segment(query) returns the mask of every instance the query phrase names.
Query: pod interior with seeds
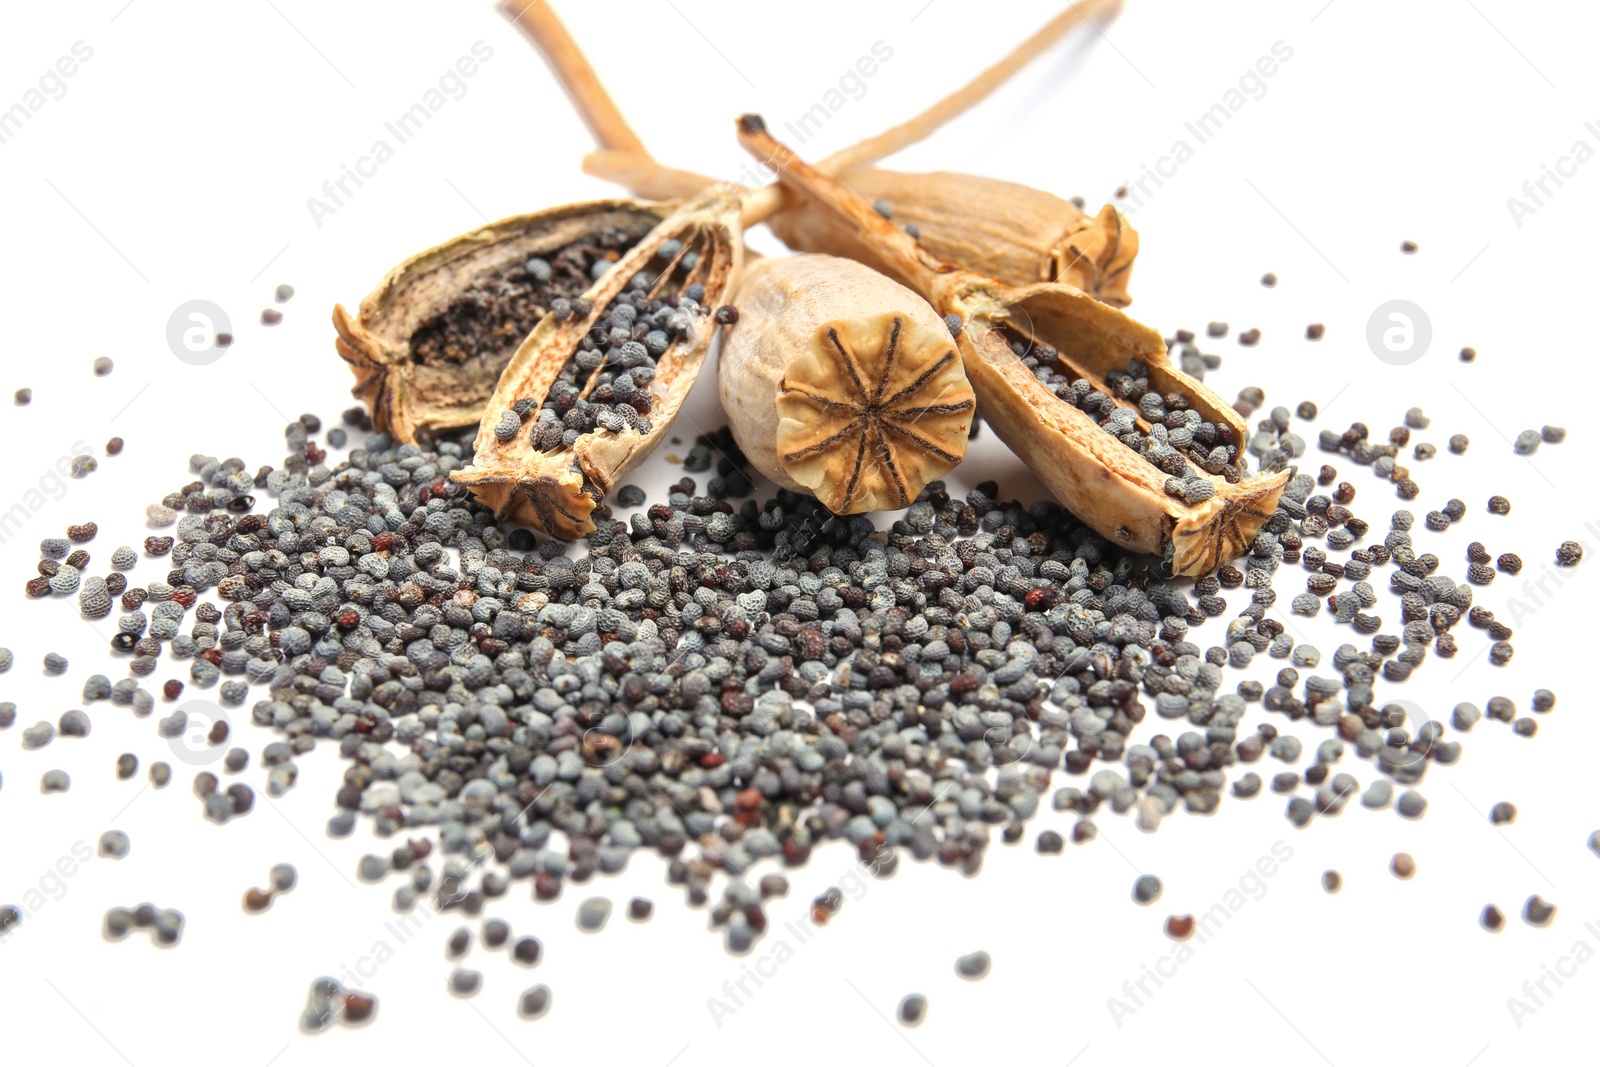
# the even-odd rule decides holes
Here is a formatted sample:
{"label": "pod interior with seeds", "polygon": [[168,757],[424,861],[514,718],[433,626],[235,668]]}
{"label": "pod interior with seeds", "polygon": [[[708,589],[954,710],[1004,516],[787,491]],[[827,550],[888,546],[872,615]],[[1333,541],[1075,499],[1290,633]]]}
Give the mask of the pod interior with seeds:
{"label": "pod interior with seeds", "polygon": [[[984,419],[1059,500],[1101,534],[1130,549],[1160,555],[1175,574],[1201,575],[1242,553],[1273,510],[1289,472],[1246,477],[1242,447],[1246,437],[1243,421],[1209,389],[1167,363],[1165,342],[1158,333],[1071,286],[1055,282],[1016,287],[941,261],[877,213],[864,199],[824,177],[775,140],[757,115],[739,120],[739,138],[748,150],[778,171],[783,182],[861,233],[888,265],[941,312],[961,319],[958,343]],[[1191,467],[1208,431],[1213,440],[1200,471]],[[1184,431],[1174,443],[1167,418]]]}
{"label": "pod interior with seeds", "polygon": [[715,324],[709,310],[723,301],[741,257],[739,195],[715,189],[683,205],[630,249],[563,313],[547,313],[511,358],[484,410],[472,465],[451,475],[494,510],[498,519],[531,525],[559,538],[574,539],[595,529],[591,514],[615,483],[650,452],[664,434],[700,371]]}
{"label": "pod interior with seeds", "polygon": [[593,282],[596,274],[625,253],[666,216],[670,208],[641,201],[615,200],[570,205],[498,221],[411,257],[393,269],[352,315],[341,306],[335,307],[336,348],[357,377],[352,393],[369,404],[375,426],[411,443],[419,431],[459,428],[477,423],[501,373],[521,343],[553,305],[579,297]]}
{"label": "pod interior with seeds", "polygon": [[752,465],[782,486],[813,494],[836,515],[908,507],[928,482],[942,476],[962,460],[976,402],[948,328],[921,297],[864,265],[828,255],[802,255],[751,261],[741,270],[736,295],[738,322],[725,331],[719,357],[719,391],[733,436]]}

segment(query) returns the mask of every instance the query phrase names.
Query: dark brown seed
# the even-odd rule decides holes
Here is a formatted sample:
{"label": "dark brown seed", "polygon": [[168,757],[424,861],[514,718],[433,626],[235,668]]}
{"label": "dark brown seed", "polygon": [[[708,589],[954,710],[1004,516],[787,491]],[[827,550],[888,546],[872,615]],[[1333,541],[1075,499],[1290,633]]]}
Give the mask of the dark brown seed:
{"label": "dark brown seed", "polygon": [[1325,326],[1321,323],[1314,323],[1308,325],[1306,329],[1306,336],[1308,340],[1315,341],[1322,339],[1325,332]]}
{"label": "dark brown seed", "polygon": [[1480,916],[1480,924],[1487,932],[1498,933],[1504,926],[1504,915],[1495,905],[1491,904],[1485,906]]}
{"label": "dark brown seed", "polygon": [[357,991],[347,991],[344,996],[342,1017],[345,1023],[352,1025],[359,1025],[371,1019],[375,1013],[377,1001],[373,995]]}
{"label": "dark brown seed", "polygon": [[273,893],[256,888],[251,888],[244,893],[243,906],[245,911],[252,914],[264,911],[271,905],[273,898]]}
{"label": "dark brown seed", "polygon": [[92,540],[96,535],[99,527],[93,522],[88,522],[80,525],[69,526],[66,531],[68,539],[75,543],[82,543]]}
{"label": "dark brown seed", "polygon": [[1417,243],[1411,240],[1404,240],[1400,246],[1401,253],[1409,255],[1418,251],[1418,247]]}
{"label": "dark brown seed", "polygon": [[261,313],[260,320],[263,325],[270,326],[276,325],[282,321],[283,317],[282,313],[275,309],[271,308],[266,308]]}
{"label": "dark brown seed", "polygon": [[1414,859],[1407,853],[1401,852],[1394,855],[1391,861],[1390,868],[1395,877],[1404,880],[1412,878],[1416,871],[1416,865]]}
{"label": "dark brown seed", "polygon": [[1537,927],[1547,926],[1552,920],[1557,909],[1538,895],[1533,895],[1528,898],[1524,905],[1523,918],[1528,924]]}
{"label": "dark brown seed", "polygon": [[1469,347],[1463,347],[1460,351],[1459,356],[1460,362],[1469,363],[1475,361],[1477,354],[1475,348]]}
{"label": "dark brown seed", "polygon": [[1338,871],[1329,869],[1322,874],[1322,885],[1325,891],[1330,894],[1339,892],[1342,886],[1342,877]]}
{"label": "dark brown seed", "polygon": [[1277,276],[1273,273],[1269,272],[1262,275],[1260,283],[1263,287],[1270,288],[1276,287],[1277,282]]}
{"label": "dark brown seed", "polygon": [[1261,331],[1257,328],[1250,328],[1238,334],[1238,343],[1243,346],[1249,347],[1257,344],[1261,337]]}
{"label": "dark brown seed", "polygon": [[1488,506],[1489,513],[1499,515],[1507,515],[1511,509],[1511,503],[1507,497],[1497,495],[1489,497]]}
{"label": "dark brown seed", "polygon": [[1523,565],[1520,557],[1513,553],[1505,553],[1498,557],[1496,564],[1501,571],[1514,575],[1520,572]]}
{"label": "dark brown seed", "polygon": [[106,444],[105,449],[107,456],[115,456],[120,454],[124,446],[124,442],[122,438],[118,437],[111,437]]}
{"label": "dark brown seed", "polygon": [[1183,941],[1189,939],[1193,934],[1195,927],[1195,921],[1192,915],[1174,915],[1168,917],[1165,923],[1165,935],[1176,941]]}
{"label": "dark brown seed", "polygon": [[1495,825],[1501,825],[1513,822],[1516,818],[1517,810],[1511,803],[1502,801],[1495,804],[1490,811],[1490,822]]}

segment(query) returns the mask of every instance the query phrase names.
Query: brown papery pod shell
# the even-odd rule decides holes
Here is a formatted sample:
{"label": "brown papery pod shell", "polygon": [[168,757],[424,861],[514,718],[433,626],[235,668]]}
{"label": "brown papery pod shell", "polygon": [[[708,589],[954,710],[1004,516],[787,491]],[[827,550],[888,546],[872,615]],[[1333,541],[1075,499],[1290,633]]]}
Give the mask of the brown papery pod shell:
{"label": "brown papery pod shell", "polygon": [[964,324],[957,341],[983,417],[1061,503],[1097,532],[1127,549],[1159,555],[1173,574],[1203,576],[1244,552],[1275,507],[1290,472],[1261,474],[1232,483],[1214,475],[1215,496],[1194,505],[1165,494],[1165,474],[1100,427],[1096,421],[1046,388],[1011,348],[1018,336],[1056,348],[1062,372],[1089,379],[1108,394],[1106,377],[1136,359],[1148,368],[1152,391],[1181,393],[1204,419],[1227,427],[1240,451],[1236,461],[1243,470],[1247,428],[1238,414],[1216,394],[1169,364],[1162,335],[1077,289],[1057,282],[1015,287],[943,262],[875,212],[865,200],[829,180],[772,138],[759,116],[744,116],[739,123],[740,143],[779,174],[782,182],[860,231],[862,242],[874,244],[887,265],[943,314],[957,314]]}
{"label": "brown papery pod shell", "polygon": [[686,336],[675,340],[655,362],[655,375],[646,390],[650,398],[650,429],[644,433],[630,426],[615,432],[601,428],[580,436],[572,446],[549,451],[537,450],[526,431],[503,441],[492,431],[496,421],[520,400],[531,400],[534,415],[585,335],[637,272],[648,267],[663,245],[676,239],[682,248],[662,276],[664,280],[690,251],[698,258],[677,287],[679,291],[697,282],[705,287],[704,309],[723,303],[742,256],[740,212],[743,198],[728,190],[716,188],[683,205],[624,254],[582,297],[592,303],[587,315],[573,315],[562,323],[547,314],[512,356],[484,410],[471,465],[450,475],[494,511],[497,521],[527,524],[561,539],[572,540],[594,531],[592,512],[616,482],[651,452],[663,437],[702,367],[715,324],[711,313],[692,315]]}
{"label": "brown papery pod shell", "polygon": [[[1131,301],[1127,286],[1138,247],[1138,234],[1110,204],[1093,216],[1053,194],[1008,181],[959,173],[910,174],[873,168],[850,173],[848,186],[868,201],[889,206],[893,225],[915,227],[918,242],[935,257],[1014,286],[1054,280],[1072,285],[1113,306],[1124,307]],[[881,271],[889,266],[871,245],[862,243],[856,229],[810,204],[797,204],[768,220],[771,230],[791,248],[849,256]]]}
{"label": "brown papery pod shell", "polygon": [[[452,429],[478,424],[499,376],[537,319],[547,310],[526,293],[506,307],[495,301],[495,290],[517,274],[530,257],[552,258],[571,245],[594,242],[618,255],[655,227],[670,211],[672,206],[624,199],[573,204],[500,220],[412,256],[391,270],[352,316],[343,306],[335,306],[336,348],[357,378],[352,394],[369,404],[375,426],[410,444],[419,431]],[[470,351],[455,351],[442,358],[422,358],[414,348],[414,340],[428,336],[453,315],[480,335]],[[569,271],[557,277],[556,295],[578,296],[592,281]]]}
{"label": "brown papery pod shell", "polygon": [[858,262],[825,255],[801,255],[750,261],[741,270],[734,299],[739,313],[737,324],[725,330],[719,356],[719,391],[730,429],[750,464],[780,485],[816,496],[831,512],[848,514],[908,507],[927,483],[947,473],[963,458],[976,402],[948,327],[920,296]]}

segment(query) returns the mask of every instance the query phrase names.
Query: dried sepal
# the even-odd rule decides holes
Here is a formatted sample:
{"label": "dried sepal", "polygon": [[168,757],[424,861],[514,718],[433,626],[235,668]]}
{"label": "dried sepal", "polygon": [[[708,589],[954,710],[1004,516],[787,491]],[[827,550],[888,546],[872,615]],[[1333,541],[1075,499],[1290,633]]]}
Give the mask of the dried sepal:
{"label": "dried sepal", "polygon": [[[913,174],[870,168],[850,173],[848,186],[867,200],[890,208],[892,224],[915,233],[915,239],[938,258],[1014,286],[1045,281],[1062,281],[1116,307],[1128,305],[1131,267],[1138,251],[1138,235],[1109,203],[1093,216],[1055,195],[1021,184],[980,176],[948,172]],[[893,274],[892,257],[886,257],[856,228],[808,202],[794,202],[769,220],[771,230],[792,249],[846,256]]]}
{"label": "dried sepal", "polygon": [[[650,413],[649,428],[596,429],[559,448],[543,449],[531,437],[526,426],[504,440],[494,432],[503,415],[521,402],[530,411],[537,411],[595,323],[636,274],[649,267],[670,241],[678,244],[656,285],[665,286],[670,276],[679,292],[697,283],[706,289],[702,307],[715,307],[726,294],[742,254],[739,219],[741,200],[734,192],[718,188],[683,205],[640,240],[581,296],[589,310],[560,321],[547,314],[512,356],[484,410],[472,465],[451,475],[494,512],[498,521],[531,525],[559,538],[573,539],[594,531],[593,512],[619,479],[650,453],[667,431],[702,366],[716,322],[710,314],[691,314],[683,331],[660,356],[647,389]],[[693,267],[683,266],[692,252]]]}
{"label": "dried sepal", "polygon": [[[620,254],[662,220],[671,207],[643,201],[618,199],[568,205],[500,220],[412,256],[391,270],[352,316],[343,306],[335,306],[336,348],[357,378],[352,393],[369,405],[375,426],[408,443],[421,431],[455,428],[477,424],[500,374],[536,319],[548,309],[531,301],[501,309],[479,295],[502,283],[533,257],[556,257],[564,249],[592,244],[600,254]],[[436,358],[423,358],[413,341],[433,335],[450,315],[466,317],[482,336],[470,351],[443,352]],[[572,271],[558,281],[575,296],[590,283]]]}
{"label": "dried sepal", "polygon": [[[1249,542],[1275,508],[1289,471],[1246,477],[1243,472],[1246,427],[1236,412],[1202,384],[1170,366],[1161,334],[1071,286],[1055,282],[1017,287],[945,263],[876,213],[864,199],[822,176],[772,137],[758,116],[745,116],[739,123],[740,141],[779,174],[784,183],[859,231],[888,266],[943,314],[956,314],[964,323],[957,340],[984,419],[1062,504],[1097,532],[1130,550],[1160,555],[1172,573],[1198,576],[1235,557]],[[1209,499],[1193,505],[1165,494],[1163,473],[1082,411],[1058,398],[1017,354],[1017,336],[1049,344],[1064,370],[1105,388],[1108,375],[1136,361],[1148,367],[1152,390],[1182,393],[1191,408],[1228,429],[1238,448],[1239,481],[1208,475],[1215,491]]]}
{"label": "dried sepal", "polygon": [[963,459],[975,401],[949,329],[921,297],[857,262],[820,254],[753,261],[742,270],[737,293],[739,320],[723,337],[719,369],[720,396],[734,436],[751,465],[785,487],[811,493],[837,515],[908,507],[928,482],[942,476]]}

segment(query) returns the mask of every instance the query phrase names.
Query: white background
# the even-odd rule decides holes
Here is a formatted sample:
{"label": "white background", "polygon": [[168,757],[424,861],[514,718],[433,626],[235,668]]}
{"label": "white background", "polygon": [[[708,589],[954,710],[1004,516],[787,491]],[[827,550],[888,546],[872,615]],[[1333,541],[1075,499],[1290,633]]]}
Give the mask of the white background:
{"label": "white background", "polygon": [[[94,0],[15,9],[0,42],[0,106],[9,106],[80,39],[94,54],[0,151],[7,328],[2,389],[34,388],[31,408],[0,407],[0,507],[22,502],[61,455],[120,433],[128,449],[48,501],[0,551],[9,590],[0,637],[17,655],[0,695],[19,704],[18,725],[0,738],[0,903],[45,883],[54,893],[0,948],[0,1058],[9,1063],[302,1065],[401,1055],[419,1062],[681,1064],[855,1062],[951,1065],[1002,1056],[1046,1063],[1504,1064],[1593,1062],[1591,1017],[1600,964],[1584,963],[1538,1007],[1522,990],[1578,946],[1600,951],[1600,862],[1584,845],[1600,818],[1587,786],[1594,726],[1586,639],[1600,518],[1585,469],[1598,164],[1584,165],[1518,226],[1506,202],[1581,139],[1598,148],[1589,9],[1503,0],[1289,0],[1201,4],[1145,0],[1039,61],[992,99],[892,165],[989,173],[1100,203],[1161,156],[1279,40],[1294,55],[1139,211],[1133,313],[1166,331],[1219,319],[1264,331],[1259,348],[1211,341],[1225,365],[1207,380],[1226,396],[1255,383],[1276,403],[1318,402],[1330,427],[1363,418],[1379,437],[1414,403],[1430,412],[1439,458],[1415,465],[1422,512],[1462,496],[1469,520],[1425,542],[1459,575],[1467,540],[1521,553],[1537,579],[1560,539],[1583,538],[1592,557],[1542,594],[1504,576],[1478,597],[1517,627],[1513,666],[1489,666],[1482,633],[1462,626],[1456,661],[1431,660],[1406,687],[1381,687],[1445,720],[1454,702],[1554,688],[1561,700],[1531,741],[1486,722],[1420,787],[1432,804],[1421,823],[1359,808],[1295,831],[1278,796],[1225,801],[1214,818],[1172,817],[1154,836],[1103,812],[1099,840],[1054,858],[996,844],[977,879],[907,862],[892,880],[872,884],[719,1028],[706,1004],[777,943],[735,960],[642,853],[626,874],[536,906],[523,884],[490,911],[545,940],[546,962],[530,974],[478,949],[487,984],[475,1002],[448,998],[443,943],[455,920],[437,918],[364,983],[382,1002],[372,1027],[302,1038],[295,1024],[311,980],[355,965],[387,932],[391,888],[354,883],[355,859],[381,843],[323,836],[341,764],[331,749],[303,759],[299,788],[223,828],[203,821],[184,766],[162,794],[113,779],[117,752],[171,758],[152,720],[97,703],[93,737],[22,752],[21,728],[74,706],[87,674],[118,669],[104,651],[112,620],[85,624],[70,603],[22,602],[38,539],[96,519],[95,564],[144,537],[142,506],[184,483],[191,451],[279,464],[284,421],[304,410],[336,421],[350,380],[332,351],[331,305],[353,305],[394,261],[491,218],[613,192],[577,169],[591,142],[535,52],[487,3]],[[750,109],[778,124],[809,109],[880,39],[894,54],[803,151],[816,158],[906,117],[993,60],[1055,11],[1049,1],[754,4],[679,0],[558,6],[645,140],[665,161],[732,178],[745,166],[730,121]],[[1281,839],[1293,852],[1250,902],[1120,1026],[1106,1002],[1172,950],[1162,919],[1211,907]],[[306,204],[481,39],[494,53],[429,125],[319,227]],[[212,367],[186,366],[164,344],[167,315],[195,297],[227,309],[239,342]],[[1433,348],[1403,369],[1379,363],[1363,340],[1370,311],[1393,297],[1415,301],[1432,318]],[[101,915],[146,900],[183,910],[189,925],[177,949],[100,940]],[[851,869],[844,849],[821,851],[770,913],[780,928]],[[987,433],[952,483],[998,478],[1009,495],[1038,491]],[[244,917],[238,898],[280,860],[297,864],[302,885],[261,917]],[[56,860],[113,825],[133,838],[127,860],[94,859],[54,882]],[[610,928],[594,937],[573,930],[576,901],[596,891],[618,901]],[[1508,438],[1549,421],[1570,426],[1569,442],[1520,460]],[[1357,511],[1385,530],[1393,491],[1356,469]],[[516,1018],[515,996],[536,980],[552,985],[555,1009],[538,1023]],[[931,998],[927,1023],[908,1031],[888,1021],[908,991]],[[995,958],[984,983],[957,980],[954,957],[981,947]],[[1517,917],[1532,892],[1561,906],[1553,926],[1534,930]],[[678,428],[718,424],[709,374]],[[280,281],[298,288],[278,328],[255,321]],[[1140,870],[1166,880],[1160,903],[1139,909],[1128,893]],[[1350,633],[1290,618],[1327,657]],[[621,909],[634,892],[658,901],[651,924],[629,925]],[[38,776],[58,766],[74,776],[70,794],[41,797]],[[1499,799],[1518,805],[1519,821],[1497,831],[1483,815]],[[73,661],[65,679],[44,676],[39,661],[52,648]],[[1475,923],[1491,900],[1510,918],[1497,937]],[[1412,882],[1386,872],[1397,849],[1418,859]],[[639,480],[659,487],[679,474],[660,456]],[[1514,499],[1510,518],[1484,514],[1491,491]],[[1281,603],[1302,587],[1292,566],[1279,579]],[[1325,868],[1344,872],[1341,895],[1320,890]],[[1466,458],[1443,449],[1456,431],[1473,439]],[[236,736],[255,751],[270,738],[244,724]],[[89,373],[100,354],[117,361],[108,379]],[[148,560],[133,575],[143,583],[167,568]],[[1047,811],[1031,832],[1071,823]],[[1509,996],[1538,1009],[1515,1020]]]}

